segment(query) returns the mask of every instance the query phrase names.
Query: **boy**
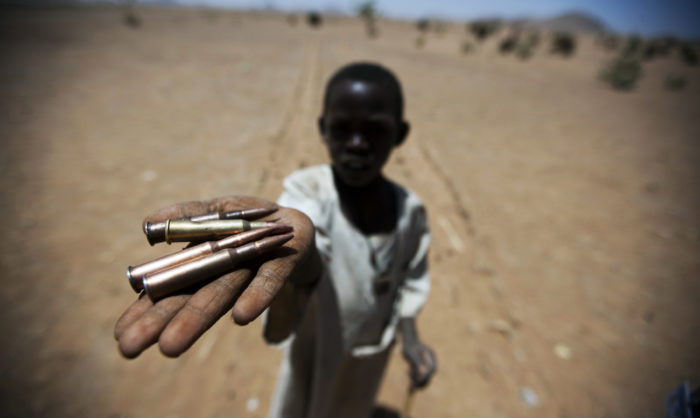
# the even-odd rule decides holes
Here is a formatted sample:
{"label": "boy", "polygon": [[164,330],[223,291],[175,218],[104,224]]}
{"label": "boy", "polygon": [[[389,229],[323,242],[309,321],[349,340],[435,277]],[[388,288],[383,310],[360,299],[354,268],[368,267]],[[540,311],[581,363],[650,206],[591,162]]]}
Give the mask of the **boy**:
{"label": "boy", "polygon": [[[391,72],[376,64],[356,63],[340,69],[327,83],[319,129],[332,161],[332,166],[315,166],[294,173],[285,180],[285,189],[279,200],[280,210],[274,215],[295,227],[295,237],[288,245],[292,251],[280,252],[277,258],[229,274],[203,287],[192,295],[176,295],[152,304],[144,297],[129,308],[118,322],[115,333],[125,357],[135,356],[158,339],[165,355],[179,355],[232,305],[234,318],[239,323],[247,323],[267,308],[263,337],[270,343],[287,342],[277,390],[270,414],[275,417],[369,417],[397,329],[402,333],[403,353],[410,365],[412,386],[425,386],[436,369],[433,351],[418,340],[414,319],[426,299],[429,287],[426,262],[429,239],[427,222],[422,204],[414,194],[387,180],[381,173],[392,149],[402,143],[410,128],[403,118],[403,99],[400,84]],[[172,206],[149,216],[147,221],[237,207],[261,205],[254,198],[229,198],[205,202],[194,202]]]}

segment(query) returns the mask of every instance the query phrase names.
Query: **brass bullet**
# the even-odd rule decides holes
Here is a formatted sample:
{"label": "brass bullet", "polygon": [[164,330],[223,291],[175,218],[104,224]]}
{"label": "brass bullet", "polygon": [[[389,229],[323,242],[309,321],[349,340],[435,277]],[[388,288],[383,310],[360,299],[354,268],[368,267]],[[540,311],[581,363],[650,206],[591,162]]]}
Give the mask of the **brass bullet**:
{"label": "brass bullet", "polygon": [[209,241],[190,248],[185,249],[136,266],[128,266],[126,273],[127,277],[131,286],[136,292],[140,292],[143,288],[143,277],[147,274],[153,273],[167,269],[186,262],[206,256],[225,248],[237,247],[248,243],[269,235],[273,235],[292,231],[292,226],[280,224],[261,229],[257,229],[226,237],[218,241]]}
{"label": "brass bullet", "polygon": [[[224,212],[217,212],[170,220],[183,220],[197,222],[231,219],[240,219],[247,220],[259,218],[275,212],[278,208],[253,208]],[[147,222],[144,226],[144,231],[150,244],[153,245],[159,242],[165,241],[165,233],[168,220],[159,222]]]}
{"label": "brass bullet", "polygon": [[147,222],[144,226],[144,231],[148,240],[151,245],[164,241],[168,243],[175,242],[202,241],[215,239],[219,239],[226,236],[245,231],[279,225],[275,223],[262,221],[250,221],[234,219],[200,221],[169,219],[164,222],[152,223]]}
{"label": "brass bullet", "polygon": [[174,267],[169,269],[146,275],[142,282],[146,293],[153,301],[201,282],[216,277],[234,269],[240,263],[260,255],[282,245],[293,237],[292,233],[269,237],[235,248],[227,248],[209,255]]}

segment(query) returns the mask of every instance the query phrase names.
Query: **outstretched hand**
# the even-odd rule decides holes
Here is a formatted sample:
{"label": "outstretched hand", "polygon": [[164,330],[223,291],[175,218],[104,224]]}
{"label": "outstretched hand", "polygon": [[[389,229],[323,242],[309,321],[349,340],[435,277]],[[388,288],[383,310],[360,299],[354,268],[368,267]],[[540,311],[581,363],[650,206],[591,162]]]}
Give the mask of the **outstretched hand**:
{"label": "outstretched hand", "polygon": [[[115,334],[121,353],[128,358],[134,358],[147,348],[157,342],[163,354],[172,357],[178,356],[188,349],[197,339],[231,308],[233,319],[237,324],[244,325],[258,317],[271,303],[287,281],[296,284],[303,285],[314,282],[320,273],[320,259],[315,249],[313,224],[303,213],[289,208],[279,207],[278,211],[261,220],[277,220],[294,228],[294,238],[261,262],[246,263],[239,268],[212,281],[197,289],[163,298],[154,303],[143,294],[122,314],[115,326]],[[156,222],[171,218],[178,218],[214,212],[224,212],[243,208],[272,207],[277,205],[254,197],[233,196],[206,201],[180,203],[163,208],[146,217],[143,222]]]}

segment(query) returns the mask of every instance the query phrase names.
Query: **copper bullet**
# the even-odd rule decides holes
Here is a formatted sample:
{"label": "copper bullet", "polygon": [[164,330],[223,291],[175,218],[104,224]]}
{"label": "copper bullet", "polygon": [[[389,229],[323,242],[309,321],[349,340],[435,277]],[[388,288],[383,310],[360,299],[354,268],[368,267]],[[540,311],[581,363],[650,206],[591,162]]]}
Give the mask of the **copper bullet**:
{"label": "copper bullet", "polygon": [[[252,208],[225,212],[217,212],[183,218],[171,219],[172,220],[184,220],[196,222],[230,219],[240,219],[247,220],[259,218],[275,212],[278,208]],[[165,241],[165,232],[168,220],[159,222],[147,222],[144,226],[144,231],[150,244],[153,245],[159,242]]]}
{"label": "copper bullet", "polygon": [[153,301],[201,282],[216,277],[232,270],[240,263],[260,255],[266,252],[279,247],[293,237],[292,233],[269,237],[235,248],[224,249],[207,256],[158,272],[146,275],[142,282],[146,293]]}
{"label": "copper bullet", "polygon": [[279,225],[275,223],[260,221],[250,221],[233,219],[197,221],[187,220],[168,219],[164,222],[152,223],[147,222],[144,226],[144,231],[148,240],[151,245],[164,241],[168,243],[175,242],[202,241],[214,239],[219,239],[226,236],[252,229],[256,229]]}
{"label": "copper bullet", "polygon": [[131,286],[136,292],[140,292],[143,288],[143,277],[147,274],[153,273],[167,269],[186,262],[206,256],[225,248],[231,248],[243,245],[269,235],[273,235],[292,231],[292,226],[278,224],[265,228],[253,230],[230,236],[218,241],[209,241],[190,248],[185,249],[136,266],[128,266],[126,273],[127,277]]}

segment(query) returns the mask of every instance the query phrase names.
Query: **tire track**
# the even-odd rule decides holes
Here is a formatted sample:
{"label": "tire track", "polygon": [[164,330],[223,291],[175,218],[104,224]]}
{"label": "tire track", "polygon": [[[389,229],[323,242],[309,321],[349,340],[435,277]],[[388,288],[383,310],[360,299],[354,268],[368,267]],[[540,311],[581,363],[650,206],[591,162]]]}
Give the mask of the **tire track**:
{"label": "tire track", "polygon": [[294,139],[301,137],[304,133],[305,124],[310,120],[314,120],[311,112],[315,81],[318,77],[319,65],[319,45],[307,44],[304,49],[305,57],[299,77],[279,128],[277,132],[266,140],[270,148],[256,190],[256,195],[266,197],[274,200],[281,186],[281,181],[294,167],[298,158],[295,158],[297,148]]}

